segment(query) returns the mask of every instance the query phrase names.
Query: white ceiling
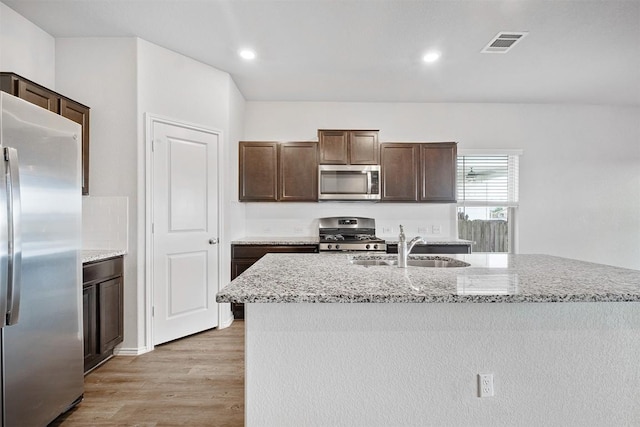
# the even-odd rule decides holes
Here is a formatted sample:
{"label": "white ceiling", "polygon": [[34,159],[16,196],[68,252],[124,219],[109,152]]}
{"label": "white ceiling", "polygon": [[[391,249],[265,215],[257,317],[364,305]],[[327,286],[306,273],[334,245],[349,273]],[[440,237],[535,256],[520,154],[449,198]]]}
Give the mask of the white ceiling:
{"label": "white ceiling", "polygon": [[[7,5],[55,37],[136,36],[230,73],[246,100],[293,101],[438,102],[560,103],[612,104],[640,106],[640,0],[625,1],[459,0],[429,1],[407,0],[140,0],[1,0]],[[481,54],[480,50],[500,31],[529,31],[528,36],[507,54]],[[424,64],[420,58],[429,48],[442,51],[442,59],[434,65]],[[249,64],[236,55],[241,46],[256,49],[258,57]]]}

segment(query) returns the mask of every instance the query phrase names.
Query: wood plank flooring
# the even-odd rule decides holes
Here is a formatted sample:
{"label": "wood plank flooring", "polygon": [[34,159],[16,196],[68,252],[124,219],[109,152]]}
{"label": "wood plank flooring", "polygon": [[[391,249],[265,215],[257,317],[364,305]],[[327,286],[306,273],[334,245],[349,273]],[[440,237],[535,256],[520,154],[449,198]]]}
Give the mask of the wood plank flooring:
{"label": "wood plank flooring", "polygon": [[133,426],[150,427],[173,426],[223,426],[232,427],[244,425],[244,322],[236,320],[229,328],[204,332],[156,347],[154,351],[135,357],[118,356],[112,359],[86,376],[84,400],[75,408],[57,419],[50,426],[74,427],[79,426]]}

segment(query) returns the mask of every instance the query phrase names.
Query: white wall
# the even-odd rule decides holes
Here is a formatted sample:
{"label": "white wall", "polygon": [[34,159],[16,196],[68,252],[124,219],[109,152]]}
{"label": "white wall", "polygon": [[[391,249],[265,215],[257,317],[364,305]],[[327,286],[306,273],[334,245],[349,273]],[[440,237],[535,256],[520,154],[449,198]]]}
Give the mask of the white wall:
{"label": "white wall", "polygon": [[[121,349],[129,354],[145,350],[147,341],[146,331],[145,288],[145,112],[221,131],[222,135],[222,185],[226,190],[229,173],[237,177],[237,165],[233,171],[229,171],[230,158],[237,158],[237,140],[241,135],[244,116],[244,100],[228,74],[140,39],[132,38],[61,38],[56,40],[56,67],[58,88],[61,92],[91,107],[90,188],[91,197],[123,196],[128,198],[128,253],[125,259],[125,339]],[[221,195],[221,210],[224,223],[243,234],[244,227],[244,206],[237,204],[233,208],[225,195]],[[222,277],[230,277],[229,239],[240,236],[224,232],[220,247]],[[221,310],[221,318],[231,318],[230,308],[225,304]]]}
{"label": "white wall", "polygon": [[[91,196],[107,200],[114,197],[126,197],[128,201],[128,211],[127,215],[128,229],[124,277],[124,337],[123,348],[139,348],[143,346],[144,323],[140,322],[138,312],[140,279],[138,258],[140,253],[136,238],[139,225],[137,221],[138,209],[137,171],[138,153],[137,147],[136,42],[134,38],[57,38],[56,43],[56,85],[59,92],[91,107],[90,118],[90,165],[89,184]],[[87,210],[86,215],[92,214]]]}
{"label": "white wall", "polygon": [[[420,141],[424,142],[457,141],[459,149],[493,148],[524,149],[520,166],[519,253],[544,253],[631,268],[640,269],[640,131],[640,108],[599,106],[476,104],[358,103],[247,102],[245,127],[245,140],[317,140],[317,128],[380,129],[381,142]],[[290,218],[290,209],[299,213],[297,221],[311,228],[310,219],[318,217],[314,209],[317,205],[322,212],[331,212],[330,208],[322,204],[313,204],[309,208],[293,207],[293,203],[281,203],[264,209],[247,206],[247,229],[257,233],[274,227],[272,219],[277,217]],[[397,212],[390,214],[387,205],[379,204],[370,206],[369,216],[382,218],[390,224],[410,220],[417,227],[416,208],[429,224],[441,220],[440,206],[394,205]],[[442,230],[455,230],[453,214]],[[343,206],[333,203],[336,212],[349,212]]]}
{"label": "white wall", "polygon": [[[226,178],[225,192],[224,196],[227,207],[224,223],[224,232],[226,241],[229,241],[246,236],[245,221],[245,204],[238,201],[238,189],[239,185],[238,174],[239,155],[238,142],[244,138],[244,127],[245,107],[246,101],[233,81],[232,80],[229,89],[229,130],[227,139],[228,145],[225,157],[226,161],[224,174]],[[228,252],[229,257],[227,265],[230,265],[230,252]]]}
{"label": "white wall", "polygon": [[[244,99],[228,74],[140,39],[131,38],[61,38],[56,40],[56,62],[57,83],[61,92],[91,107],[90,190],[91,197],[106,198],[112,196],[128,197],[128,254],[125,258],[125,340],[121,349],[129,354],[144,350],[146,344],[145,277],[145,112],[221,131],[222,135],[222,187],[236,186],[232,193],[237,194],[237,180],[227,178],[237,175],[237,141],[241,136],[244,117]],[[244,234],[244,207],[236,202],[234,206],[223,193],[221,209],[225,229],[221,231],[221,277],[230,277],[230,259],[229,240]],[[221,310],[221,317],[231,318],[229,305],[224,305]],[[237,232],[228,232],[227,227]]]}
{"label": "white wall", "polygon": [[128,252],[128,237],[129,209],[127,197],[112,196],[108,197],[100,196],[84,196],[82,199],[82,227],[83,249],[99,249],[108,250],[121,249]]}
{"label": "white wall", "polygon": [[[637,358],[640,351],[640,311],[637,303],[580,303],[448,304],[250,304],[246,305],[246,426],[255,426],[533,426],[636,426],[640,417],[640,370]],[[478,398],[477,378],[478,373],[494,374],[495,397]]]}
{"label": "white wall", "polygon": [[[230,178],[238,173],[229,168],[230,161],[237,151],[237,142],[243,117],[244,101],[229,74],[138,38],[138,105],[140,118],[147,113],[201,126],[221,132],[221,179],[220,210],[223,226],[220,232],[220,263],[221,277],[226,279],[230,277],[230,238],[235,234],[227,232],[227,227],[240,228],[238,218],[242,213],[228,201],[226,190],[238,180]],[[220,307],[222,323],[230,322],[231,317],[230,304],[224,304]],[[142,119],[138,124],[139,142],[144,143],[145,123]],[[139,235],[139,244],[144,245],[144,234]],[[140,171],[145,170],[142,161],[138,166]]]}
{"label": "white wall", "polygon": [[[399,232],[399,225],[403,225],[407,236],[421,235],[432,241],[456,239],[456,223],[451,219],[455,217],[455,206],[450,204],[404,204],[352,202],[323,202],[319,203],[246,203],[246,232],[248,236],[318,236],[318,218],[336,216],[352,216],[375,217],[377,236],[391,240],[397,240]],[[432,226],[441,226],[441,231],[437,235],[432,232]]]}
{"label": "white wall", "polygon": [[55,70],[54,66],[55,52],[55,39],[50,35],[20,15],[4,4],[0,2],[0,71],[13,72],[55,91]]}
{"label": "white wall", "polygon": [[[229,107],[229,89],[230,79],[229,74],[141,39],[137,39],[138,49],[138,85],[140,113],[148,112],[179,120],[202,125],[222,131],[226,133],[228,127]],[[143,126],[140,131],[145,131]]]}

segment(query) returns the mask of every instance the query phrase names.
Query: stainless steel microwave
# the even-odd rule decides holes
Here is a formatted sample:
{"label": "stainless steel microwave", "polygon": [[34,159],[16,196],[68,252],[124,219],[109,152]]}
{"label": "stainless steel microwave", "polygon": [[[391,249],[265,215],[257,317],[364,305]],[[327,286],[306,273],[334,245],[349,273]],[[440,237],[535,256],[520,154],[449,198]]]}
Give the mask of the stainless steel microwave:
{"label": "stainless steel microwave", "polygon": [[358,201],[358,200],[375,201],[380,200],[380,165],[319,165],[319,182],[318,200]]}

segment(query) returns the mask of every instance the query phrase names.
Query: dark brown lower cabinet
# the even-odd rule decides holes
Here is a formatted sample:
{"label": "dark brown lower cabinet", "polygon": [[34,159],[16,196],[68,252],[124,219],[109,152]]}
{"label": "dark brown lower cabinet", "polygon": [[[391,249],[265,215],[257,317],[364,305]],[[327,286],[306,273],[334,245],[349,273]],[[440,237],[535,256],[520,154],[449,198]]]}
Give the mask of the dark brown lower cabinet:
{"label": "dark brown lower cabinet", "polygon": [[86,373],[113,355],[113,348],[123,341],[123,257],[120,257],[89,263],[83,265],[83,326],[84,348],[84,369]]}
{"label": "dark brown lower cabinet", "polygon": [[[318,253],[318,244],[288,245],[239,245],[231,244],[231,280],[236,278],[266,254],[271,253]],[[232,311],[235,319],[244,319],[244,304],[232,303]]]}

